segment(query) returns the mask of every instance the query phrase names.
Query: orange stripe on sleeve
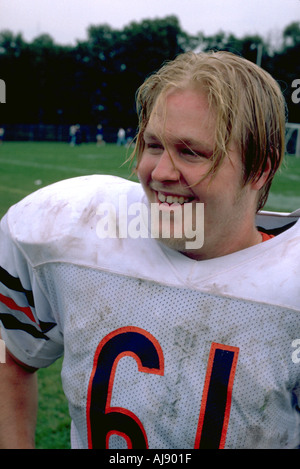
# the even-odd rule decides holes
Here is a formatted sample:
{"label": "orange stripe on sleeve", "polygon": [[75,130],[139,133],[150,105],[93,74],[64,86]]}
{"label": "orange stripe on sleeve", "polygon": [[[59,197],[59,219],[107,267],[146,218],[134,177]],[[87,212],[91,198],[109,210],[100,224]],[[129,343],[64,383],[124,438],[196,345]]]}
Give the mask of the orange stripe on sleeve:
{"label": "orange stripe on sleeve", "polygon": [[18,305],[10,298],[3,296],[5,295],[0,294],[0,301],[12,310],[20,311],[24,313],[28,318],[34,322],[36,322],[30,307],[22,307]]}

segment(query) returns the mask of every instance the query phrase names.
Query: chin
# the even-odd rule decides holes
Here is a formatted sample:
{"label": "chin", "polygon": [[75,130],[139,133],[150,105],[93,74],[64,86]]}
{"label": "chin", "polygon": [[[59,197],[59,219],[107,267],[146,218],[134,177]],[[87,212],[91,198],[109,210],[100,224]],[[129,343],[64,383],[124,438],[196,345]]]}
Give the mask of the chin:
{"label": "chin", "polygon": [[171,249],[182,253],[186,255],[192,254],[192,250],[187,248],[185,244],[191,240],[189,240],[174,238],[166,238],[160,237],[156,240],[158,241],[165,246]]}

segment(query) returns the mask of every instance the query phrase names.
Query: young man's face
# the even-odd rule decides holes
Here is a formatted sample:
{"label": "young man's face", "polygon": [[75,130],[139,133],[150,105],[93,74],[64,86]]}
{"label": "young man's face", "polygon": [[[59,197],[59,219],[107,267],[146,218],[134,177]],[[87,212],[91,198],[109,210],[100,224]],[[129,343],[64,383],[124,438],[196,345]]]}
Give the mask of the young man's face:
{"label": "young man's face", "polygon": [[[199,182],[210,168],[214,144],[215,126],[215,117],[209,106],[205,94],[188,89],[183,91],[174,91],[167,96],[164,105],[160,105],[151,116],[144,134],[145,147],[138,168],[138,175],[150,203],[158,203],[163,211],[171,213],[170,220],[174,230],[176,221],[171,210],[173,202],[179,204],[183,212],[182,225],[182,237],[172,236],[166,238],[161,236],[161,241],[174,249],[182,252],[195,259],[205,259],[222,256],[260,242],[261,238],[254,225],[257,192],[252,185],[243,186],[242,181],[243,169],[240,155],[233,145],[214,178],[210,176]],[[196,229],[201,220],[195,218],[197,211],[196,206],[199,202],[204,204],[204,245],[199,249],[186,249],[186,242],[190,240],[185,235],[184,223]],[[193,221],[186,219],[190,215],[184,210],[187,202],[192,208]]]}

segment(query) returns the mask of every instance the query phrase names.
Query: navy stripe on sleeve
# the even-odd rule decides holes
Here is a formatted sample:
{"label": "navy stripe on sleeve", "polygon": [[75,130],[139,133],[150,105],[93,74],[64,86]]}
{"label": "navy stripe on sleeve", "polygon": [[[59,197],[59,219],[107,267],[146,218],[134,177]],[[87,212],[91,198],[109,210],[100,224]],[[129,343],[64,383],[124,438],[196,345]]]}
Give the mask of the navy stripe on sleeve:
{"label": "navy stripe on sleeve", "polygon": [[7,287],[14,291],[23,292],[26,296],[28,303],[31,307],[34,307],[34,303],[33,294],[31,290],[26,290],[22,285],[19,278],[11,276],[6,270],[1,267],[0,268],[0,282],[1,282]]}
{"label": "navy stripe on sleeve", "polygon": [[13,316],[9,314],[4,314],[0,313],[0,320],[2,323],[5,329],[10,330],[8,329],[15,330],[21,330],[28,333],[32,336],[38,339],[50,340],[49,339],[44,333],[45,332],[46,332],[56,325],[52,323],[43,323],[47,326],[45,331],[39,330],[33,325],[24,323],[20,321],[16,318]]}

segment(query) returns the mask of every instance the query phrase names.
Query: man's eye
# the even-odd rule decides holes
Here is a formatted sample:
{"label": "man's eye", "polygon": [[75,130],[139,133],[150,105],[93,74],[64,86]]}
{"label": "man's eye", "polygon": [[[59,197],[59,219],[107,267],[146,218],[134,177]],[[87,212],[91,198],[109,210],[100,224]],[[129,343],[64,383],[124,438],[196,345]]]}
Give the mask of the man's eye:
{"label": "man's eye", "polygon": [[186,155],[197,156],[197,152],[194,151],[188,148],[184,148],[182,151],[182,154]]}
{"label": "man's eye", "polygon": [[204,155],[200,152],[187,148],[186,148],[182,150],[182,154],[187,156],[196,157],[202,157],[206,156]]}
{"label": "man's eye", "polygon": [[145,148],[151,151],[161,151],[163,149],[162,145],[161,145],[157,143],[146,143],[145,146]]}
{"label": "man's eye", "polygon": [[192,159],[190,160],[197,159],[201,159],[201,158],[205,159],[209,159],[210,157],[211,156],[207,154],[202,151],[199,151],[188,148],[184,148],[181,152],[181,154],[185,157]]}

